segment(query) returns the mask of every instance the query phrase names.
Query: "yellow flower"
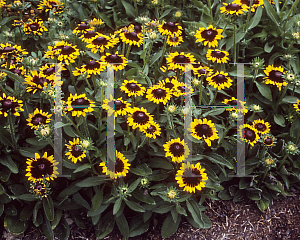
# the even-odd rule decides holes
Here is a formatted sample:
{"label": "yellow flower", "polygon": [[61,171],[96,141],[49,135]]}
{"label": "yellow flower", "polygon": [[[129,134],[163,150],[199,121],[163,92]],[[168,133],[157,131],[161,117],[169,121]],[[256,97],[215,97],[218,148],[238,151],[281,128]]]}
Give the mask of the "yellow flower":
{"label": "yellow flower", "polygon": [[171,156],[173,162],[177,162],[179,163],[183,161],[187,158],[190,153],[190,151],[187,145],[185,144],[184,143],[184,138],[181,142],[179,137],[178,139],[173,139],[168,142],[165,144],[163,146],[166,153],[165,152],[165,157]]}
{"label": "yellow flower", "polygon": [[39,129],[37,128],[42,125],[46,125],[51,122],[50,116],[51,118],[52,114],[48,114],[47,112],[43,112],[43,111],[36,108],[33,114],[29,114],[29,118],[27,119],[26,120],[30,123],[26,124],[32,128],[30,129]]}
{"label": "yellow flower", "polygon": [[217,71],[215,74],[211,75],[208,77],[206,79],[210,85],[219,90],[223,89],[228,88],[232,85],[232,80],[228,77],[228,73],[226,73],[222,71],[221,72]]}
{"label": "yellow flower", "polygon": [[212,62],[223,63],[228,63],[226,62],[230,59],[227,56],[230,54],[226,51],[223,51],[216,49],[215,50],[209,49],[206,54],[207,60],[211,60]]}
{"label": "yellow flower", "polygon": [[267,76],[268,77],[264,77],[265,83],[265,84],[269,84],[277,86],[281,92],[281,87],[287,85],[287,82],[284,81],[283,75],[285,74],[284,71],[283,67],[279,66],[280,67],[274,67],[273,65],[269,65],[264,71],[264,72]]}
{"label": "yellow flower", "polygon": [[195,36],[197,38],[196,42],[204,42],[204,46],[206,46],[208,44],[209,47],[215,47],[218,45],[218,41],[216,40],[219,40],[224,37],[220,34],[224,31],[221,29],[217,29],[212,27],[214,26],[210,25],[209,26],[208,28],[199,28],[196,33]]}

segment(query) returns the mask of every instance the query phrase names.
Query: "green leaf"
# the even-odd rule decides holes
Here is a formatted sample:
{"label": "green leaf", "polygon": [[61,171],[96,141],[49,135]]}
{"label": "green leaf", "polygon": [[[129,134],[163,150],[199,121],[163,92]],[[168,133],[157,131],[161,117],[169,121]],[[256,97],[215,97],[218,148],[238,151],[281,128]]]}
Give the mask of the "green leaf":
{"label": "green leaf", "polygon": [[78,137],[78,136],[76,132],[70,125],[67,125],[63,127],[64,132],[70,137],[75,138],[73,137]]}
{"label": "green leaf", "polygon": [[119,217],[116,218],[116,223],[121,233],[125,240],[127,240],[129,237],[129,228],[128,223],[124,214],[123,212]]}
{"label": "green leaf", "polygon": [[48,145],[50,143],[46,140],[40,140],[40,141],[36,138],[26,138],[26,142],[34,146],[39,146],[44,147]]}
{"label": "green leaf", "polygon": [[209,115],[209,116],[213,116],[222,114],[225,110],[225,108],[213,108],[213,109],[208,111],[203,114],[203,117],[205,117]]}
{"label": "green leaf", "polygon": [[53,202],[51,196],[48,196],[42,199],[44,200],[42,201],[44,210],[46,216],[49,221],[53,221],[54,219],[54,209]]}
{"label": "green leaf", "polygon": [[[227,40],[226,45],[226,51],[228,51],[233,47],[234,43],[234,35],[233,35]],[[235,42],[236,44],[240,42],[244,37],[246,33],[247,32],[237,32],[236,35],[236,42]]]}
{"label": "green leaf", "polygon": [[47,240],[54,240],[54,233],[52,229],[52,227],[48,219],[46,218],[48,217],[44,217],[44,220],[42,224],[42,228],[43,232],[47,238]]}
{"label": "green leaf", "polygon": [[99,191],[97,191],[95,195],[92,199],[92,205],[94,210],[98,209],[100,206],[103,200],[103,188]]}
{"label": "green leaf", "polygon": [[58,209],[56,209],[55,214],[54,220],[51,222],[52,229],[56,228],[56,227],[59,223],[61,219],[62,215],[62,210]]}
{"label": "green leaf", "polygon": [[[26,205],[22,210],[20,213],[20,220],[23,221],[28,220],[29,218],[33,213],[33,206],[31,205]],[[1,213],[0,215],[1,217]]]}
{"label": "green leaf", "polygon": [[274,47],[274,45],[270,46],[268,42],[267,42],[264,47],[264,51],[268,53],[270,53]]}
{"label": "green leaf", "polygon": [[150,68],[155,62],[157,62],[160,57],[165,57],[163,56],[162,55],[162,50],[159,51],[153,55],[153,56],[150,61],[149,66],[150,64]]}
{"label": "green leaf", "polygon": [[89,177],[85,179],[84,180],[77,183],[76,182],[76,186],[81,187],[88,187],[95,186],[99,185],[107,180],[107,178],[103,177],[99,177],[95,176],[93,177]]}
{"label": "green leaf", "polygon": [[174,166],[168,161],[164,158],[160,158],[156,157],[157,158],[151,158],[151,161],[149,163],[149,167],[154,168],[165,169],[170,170],[174,169]]}
{"label": "green leaf", "polygon": [[161,233],[162,238],[166,238],[169,237],[174,234],[177,230],[181,219],[181,215],[179,215],[176,222],[174,222],[171,214],[168,214],[168,215],[164,221],[162,226]]}
{"label": "green leaf", "polygon": [[260,210],[260,211],[264,212],[268,207],[269,205],[269,201],[264,199],[263,197],[262,199],[256,202],[258,207]]}
{"label": "green leaf", "polygon": [[3,126],[0,126],[0,136],[1,134],[0,142],[5,145],[8,146],[14,147],[13,146],[11,136],[9,132],[5,129],[4,130]]}
{"label": "green leaf", "polygon": [[60,192],[57,198],[60,199],[62,199],[68,196],[70,196],[81,189],[82,188],[75,185],[79,182],[74,182],[69,185],[71,186],[69,186]]}
{"label": "green leaf", "polygon": [[122,198],[118,198],[115,203],[113,209],[113,215],[117,215],[116,214],[119,210],[121,206],[122,202]]}
{"label": "green leaf", "polygon": [[0,21],[0,26],[4,26],[5,25],[9,22],[11,21],[20,18],[17,16],[10,16],[12,17],[7,17],[3,18],[1,22]]}
{"label": "green leaf", "polygon": [[76,173],[84,170],[87,169],[91,168],[90,164],[89,163],[85,163],[87,164],[84,164],[80,166],[75,170],[74,171],[73,173]]}
{"label": "green leaf", "polygon": [[176,207],[176,211],[180,214],[186,216],[187,216],[187,214],[185,208],[184,208],[179,204],[177,204]]}
{"label": "green leaf", "polygon": [[73,197],[74,201],[78,204],[89,210],[90,210],[90,207],[87,201],[77,192],[73,195]]}
{"label": "green leaf", "polygon": [[279,125],[283,127],[285,127],[285,120],[283,116],[278,114],[275,114],[274,117],[274,122]]}
{"label": "green leaf", "polygon": [[11,156],[7,155],[2,156],[4,157],[0,157],[0,163],[8,168],[12,173],[17,174],[18,172],[18,168],[14,161],[12,160]]}
{"label": "green leaf", "polygon": [[272,96],[270,88],[266,84],[257,82],[255,80],[255,83],[258,89],[262,96],[266,98],[271,101],[272,101]]}
{"label": "green leaf", "polygon": [[128,192],[130,193],[134,191],[136,189],[140,182],[140,178],[136,179],[128,188]]}
{"label": "green leaf", "polygon": [[292,137],[296,137],[297,135],[297,133],[300,127],[300,120],[298,117],[292,124],[290,130],[290,134]]}
{"label": "green leaf", "polygon": [[1,71],[7,74],[9,78],[10,78],[19,82],[22,84],[26,81],[24,81],[24,78],[20,77],[20,76],[9,71],[5,69],[0,69],[0,71]]}
{"label": "green leaf", "polygon": [[249,22],[248,29],[249,30],[257,26],[261,19],[262,13],[263,11],[261,6],[257,8],[255,14],[251,19]]}
{"label": "green leaf", "polygon": [[[22,156],[30,158],[35,158],[35,153],[37,153],[37,150],[34,148],[29,148],[25,147],[27,148],[23,147],[25,148],[20,148],[19,151]],[[41,155],[40,152],[39,155]]]}
{"label": "green leaf", "polygon": [[62,218],[58,226],[52,231],[54,232],[54,236],[58,239],[63,240],[67,240],[69,238],[70,232],[70,228],[68,224],[64,218]]}
{"label": "green leaf", "polygon": [[230,169],[234,169],[234,167],[231,162],[226,159],[220,155],[219,155],[215,153],[210,153],[207,155],[205,155],[203,156],[212,162],[215,163],[228,167]]}
{"label": "green leaf", "polygon": [[186,200],[187,207],[189,212],[190,212],[192,216],[194,221],[201,226],[202,229],[204,226],[204,224],[201,217],[200,212],[200,211],[197,204],[194,200],[189,200],[191,201]]}
{"label": "green leaf", "polygon": [[153,208],[153,212],[159,213],[162,214],[169,212],[174,207],[172,206],[171,206],[166,203],[167,204],[163,204],[154,209]]}
{"label": "green leaf", "polygon": [[86,50],[87,55],[88,55],[92,58],[98,61],[100,61],[101,58],[99,54],[91,52],[91,51]]}
{"label": "green leaf", "polygon": [[12,216],[6,215],[4,218],[4,224],[10,232],[17,235],[23,233],[27,228],[29,224],[28,221],[21,221],[19,217],[20,216]]}
{"label": "green leaf", "polygon": [[107,16],[106,14],[100,12],[98,13],[101,19],[112,29],[113,29],[113,27],[111,21]]}
{"label": "green leaf", "polygon": [[283,103],[293,103],[293,104],[297,103],[298,98],[294,96],[285,96],[282,100]]}
{"label": "green leaf", "polygon": [[133,197],[137,199],[139,201],[144,202],[149,204],[154,205],[156,204],[155,200],[148,194],[144,195],[143,192],[143,191],[144,190],[141,189],[137,190],[131,193]]}
{"label": "green leaf", "polygon": [[267,14],[271,19],[277,26],[280,26],[280,21],[278,15],[275,11],[271,4],[268,0],[263,0],[265,9],[266,9]]}
{"label": "green leaf", "polygon": [[168,15],[173,9],[174,8],[169,8],[171,9],[167,9],[165,12],[164,10],[163,14],[158,18],[161,19]]}
{"label": "green leaf", "polygon": [[135,10],[133,6],[124,0],[121,0],[122,3],[125,9],[127,15],[134,18],[136,17]]}
{"label": "green leaf", "polygon": [[145,212],[145,209],[139,204],[135,202],[125,199],[124,199],[127,206],[133,210],[137,212]]}
{"label": "green leaf", "polygon": [[34,201],[39,199],[38,197],[32,194],[24,194],[17,196],[16,199],[27,201]]}
{"label": "green leaf", "polygon": [[209,216],[208,218],[205,214],[200,213],[202,217],[202,219],[204,223],[204,227],[202,228],[206,229],[210,228],[212,225],[212,223],[210,219],[209,220]]}

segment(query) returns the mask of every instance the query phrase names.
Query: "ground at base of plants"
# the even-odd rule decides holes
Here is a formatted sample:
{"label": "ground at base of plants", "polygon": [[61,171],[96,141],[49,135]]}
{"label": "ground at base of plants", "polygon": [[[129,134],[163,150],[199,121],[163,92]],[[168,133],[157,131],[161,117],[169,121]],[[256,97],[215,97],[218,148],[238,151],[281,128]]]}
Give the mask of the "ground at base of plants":
{"label": "ground at base of plants", "polygon": [[[175,240],[179,239],[186,240],[238,240],[242,239],[253,240],[257,240],[300,239],[300,191],[291,187],[291,191],[294,195],[290,197],[281,197],[277,200],[275,200],[269,211],[264,213],[260,212],[256,205],[253,201],[247,200],[241,202],[208,200],[203,204],[208,208],[203,212],[212,220],[212,227],[208,229],[196,229],[186,222],[181,222],[177,232],[165,240]],[[148,231],[142,235],[135,237],[129,239],[131,240],[161,240],[160,231],[164,217],[160,219],[156,219],[150,226]],[[73,222],[71,225],[71,232],[69,240],[96,240],[94,229],[80,229]],[[7,234],[2,236],[2,240],[47,240],[35,227],[30,227],[25,233],[23,237],[11,237]],[[106,240],[124,240],[116,226],[112,233],[104,238]]]}

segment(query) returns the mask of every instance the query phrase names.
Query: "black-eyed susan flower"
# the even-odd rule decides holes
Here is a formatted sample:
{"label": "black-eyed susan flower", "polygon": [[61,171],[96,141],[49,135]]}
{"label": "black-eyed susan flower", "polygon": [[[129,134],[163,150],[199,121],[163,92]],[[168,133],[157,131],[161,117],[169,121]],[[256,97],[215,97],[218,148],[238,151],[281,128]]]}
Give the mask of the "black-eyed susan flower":
{"label": "black-eyed susan flower", "polygon": [[172,95],[169,90],[169,89],[162,86],[156,85],[155,85],[152,87],[147,89],[146,97],[148,100],[153,102],[157,104],[162,103],[165,105],[170,99],[171,99]]}
{"label": "black-eyed susan flower", "polygon": [[168,69],[171,70],[179,69],[183,71],[185,71],[185,68],[186,64],[191,64],[195,63],[195,59],[196,60],[192,54],[188,53],[180,52],[182,53],[176,52],[172,53],[170,53],[170,55],[166,58],[168,66]]}
{"label": "black-eyed susan flower", "polygon": [[179,170],[178,170],[175,178],[180,187],[184,187],[183,191],[185,191],[191,193],[195,193],[196,189],[200,191],[201,191],[201,189],[205,187],[206,182],[204,181],[208,180],[207,174],[205,173],[205,169],[201,167],[200,163],[195,164],[197,165],[192,164],[189,162],[185,163],[182,163],[182,165]]}
{"label": "black-eyed susan flower", "polygon": [[24,25],[24,22],[21,20],[14,20],[14,24],[13,22],[12,26],[20,26]]}
{"label": "black-eyed susan flower", "polygon": [[227,56],[230,54],[226,51],[223,51],[216,49],[215,50],[209,49],[206,54],[207,60],[211,60],[212,62],[223,63],[228,63],[226,62],[230,59]]}
{"label": "black-eyed susan flower", "polygon": [[[255,9],[260,6],[263,6],[264,5],[263,0],[253,0],[252,3],[251,11],[254,12],[255,12]],[[232,3],[235,4],[241,5],[245,5],[249,8],[248,9],[250,8],[251,0],[236,0]]]}
{"label": "black-eyed susan flower", "polygon": [[187,158],[190,153],[190,151],[187,145],[185,144],[184,143],[184,138],[181,142],[180,138],[174,139],[173,139],[169,141],[165,144],[163,145],[165,153],[165,157],[171,156],[173,162],[177,162],[179,163],[183,161]]}
{"label": "black-eyed susan flower", "polygon": [[24,24],[24,29],[23,29],[25,34],[31,34],[38,35],[42,35],[43,31],[44,32],[49,30],[43,25],[43,21],[36,19],[35,20],[35,21],[29,19],[29,23]]}
{"label": "black-eyed susan flower", "polygon": [[174,96],[176,96],[177,97],[186,95],[191,94],[194,92],[193,88],[189,87],[187,87],[186,83],[180,82],[178,82],[177,86],[175,86],[174,90],[176,91],[172,92]]}
{"label": "black-eyed susan flower", "polygon": [[208,67],[201,63],[195,63],[197,64],[192,64],[192,70],[194,74],[198,77],[205,76],[209,76],[213,71],[212,69]]}
{"label": "black-eyed susan flower", "polygon": [[15,45],[13,46],[9,43],[4,44],[0,43],[0,59],[7,59],[9,56],[12,57],[16,58],[21,56],[23,55],[27,55],[28,53],[27,51],[21,48],[21,46]]}
{"label": "black-eyed susan flower", "polygon": [[113,64],[113,69],[116,71],[124,69],[127,64],[128,60],[123,56],[125,55],[120,55],[119,56],[118,51],[114,54],[106,53],[107,54],[101,57],[101,62],[104,62],[108,64]]}
{"label": "black-eyed susan flower", "polygon": [[240,136],[241,139],[246,142],[250,143],[251,147],[252,146],[258,142],[259,136],[258,131],[252,126],[248,124],[243,124],[245,125],[241,125],[239,130]]}
{"label": "black-eyed susan flower", "polygon": [[48,50],[45,54],[45,58],[49,58],[54,59],[56,56],[58,60],[59,61],[67,64],[71,63],[74,63],[76,58],[80,55],[79,51],[76,46],[74,46],[64,41],[59,41],[61,42],[55,42],[55,46],[54,47],[50,46],[48,46]]}
{"label": "black-eyed susan flower", "polygon": [[108,169],[107,164],[104,162],[100,163],[100,165],[98,166],[102,167],[102,172],[110,176],[110,178],[116,179],[121,177],[125,177],[126,176],[131,165],[121,152],[116,151],[116,160],[114,163],[114,172],[113,169]]}
{"label": "black-eyed susan flower", "polygon": [[195,36],[197,40],[195,41],[198,42],[204,42],[204,46],[206,46],[208,44],[209,47],[211,47],[215,48],[218,44],[218,40],[219,40],[224,37],[220,34],[224,31],[221,29],[217,29],[215,28],[211,25],[210,24],[208,28],[199,28],[199,30],[197,30]]}
{"label": "black-eyed susan flower", "polygon": [[35,158],[27,158],[27,166],[26,170],[27,172],[25,176],[28,176],[28,180],[33,182],[37,182],[36,181],[44,178],[48,181],[53,180],[57,177],[56,175],[60,174],[56,171],[57,169],[56,165],[59,163],[54,160],[54,159],[53,155],[47,156],[47,152],[45,152],[42,157],[37,153],[35,153]]}
{"label": "black-eyed susan flower", "polygon": [[269,133],[262,135],[259,140],[260,142],[264,144],[264,146],[269,147],[270,147],[274,146],[277,142],[275,137]]}
{"label": "black-eyed susan flower", "polygon": [[99,35],[100,34],[94,31],[87,31],[87,32],[83,34],[78,38],[81,38],[83,42],[90,43],[93,39]]}
{"label": "black-eyed susan flower", "polygon": [[76,164],[78,160],[79,161],[83,161],[81,160],[86,157],[86,151],[82,149],[79,142],[79,138],[74,138],[73,141],[69,141],[69,144],[65,144],[65,145],[68,149],[68,152],[64,155],[68,156],[68,159],[71,159],[72,162]]}
{"label": "black-eyed susan flower", "polygon": [[[20,65],[16,63],[17,64],[10,64],[9,69],[9,71],[20,76],[20,75],[24,75],[26,72],[26,68],[25,70],[24,66]],[[7,63],[5,63],[1,65],[2,67],[7,68]]]}
{"label": "black-eyed susan flower", "polygon": [[[45,65],[39,68],[40,69],[42,74],[46,76],[47,79],[54,79],[55,77],[55,64],[45,64]],[[68,69],[64,67],[64,64],[62,64],[61,66],[61,70],[59,67],[56,69],[63,71]],[[61,80],[61,84],[63,83]]]}
{"label": "black-eyed susan flower", "polygon": [[134,97],[138,96],[142,96],[146,91],[146,88],[144,87],[142,87],[142,85],[137,83],[137,81],[133,80],[124,80],[121,87],[120,86],[120,90],[128,94],[128,97],[134,96]]}
{"label": "black-eyed susan flower", "polygon": [[39,127],[39,126],[48,124],[49,122],[50,124],[52,114],[48,114],[47,112],[43,112],[43,111],[36,108],[33,114],[29,114],[29,118],[25,120],[29,121],[28,122],[27,125],[31,127],[31,129],[38,129]]}
{"label": "black-eyed susan flower", "polygon": [[248,11],[249,7],[247,5],[239,3],[232,3],[226,4],[228,3],[223,3],[224,6],[220,8],[221,13],[224,13],[228,15],[239,15],[243,14],[243,13]]}
{"label": "black-eyed susan flower", "polygon": [[41,72],[37,72],[36,70],[32,70],[30,75],[25,75],[25,80],[24,84],[30,85],[26,88],[27,92],[31,92],[31,90],[33,94],[35,94],[37,90],[41,90],[49,84],[53,86],[54,86],[54,78],[53,76],[51,77],[45,75],[40,71]]}
{"label": "black-eyed susan flower", "polygon": [[179,45],[183,42],[183,37],[181,36],[175,37],[177,36],[171,37],[173,36],[168,36],[167,40],[167,44],[173,47],[177,47]]}
{"label": "black-eyed susan flower", "polygon": [[88,24],[93,27],[98,26],[100,26],[104,24],[104,23],[101,19],[93,18],[92,20],[88,21]]}
{"label": "black-eyed susan flower", "polygon": [[274,67],[273,65],[269,65],[264,71],[264,72],[267,76],[268,77],[264,77],[264,82],[265,84],[269,84],[277,86],[281,92],[281,87],[287,85],[287,82],[285,82],[283,77],[285,73],[283,67],[279,66],[280,67]]}
{"label": "black-eyed susan flower", "polygon": [[297,145],[291,141],[290,141],[286,143],[285,142],[284,147],[285,149],[288,154],[295,155],[299,155],[300,153],[300,151]]}
{"label": "black-eyed susan flower", "polygon": [[160,136],[161,132],[161,128],[160,128],[159,124],[155,123],[157,122],[151,121],[149,123],[150,125],[146,128],[142,129],[142,132],[146,134],[147,137],[151,138],[156,139],[157,136]]}
{"label": "black-eyed susan flower", "polygon": [[179,84],[179,83],[176,76],[170,76],[172,77],[167,78],[164,80],[159,81],[158,85],[164,87],[168,89],[172,94],[177,91],[176,88]]}
{"label": "black-eyed susan flower", "polygon": [[50,183],[43,178],[44,179],[39,179],[34,182],[30,182],[30,187],[29,192],[41,198],[41,199],[48,196],[51,192],[50,193],[51,188],[50,187]]}
{"label": "black-eyed susan flower", "polygon": [[90,78],[92,74],[93,75],[100,75],[100,73],[106,69],[106,66],[98,61],[92,60],[91,60],[84,65],[79,68],[76,67],[76,70],[73,71],[74,76],[79,76],[83,74],[87,74],[87,78]]}
{"label": "black-eyed susan flower", "polygon": [[231,78],[228,77],[228,73],[226,73],[222,71],[221,72],[217,71],[216,73],[209,76],[206,79],[210,85],[219,90],[223,89],[228,88],[232,85],[232,81]]}
{"label": "black-eyed susan flower", "polygon": [[297,98],[297,103],[295,104],[293,104],[293,106],[297,112],[300,112],[300,100],[298,99]]}
{"label": "black-eyed susan flower", "polygon": [[259,134],[263,135],[268,133],[269,131],[270,133],[270,124],[261,119],[256,119],[258,120],[254,120],[253,123],[253,127],[257,130]]}
{"label": "black-eyed susan flower", "polygon": [[212,141],[216,139],[219,139],[218,132],[214,124],[211,120],[207,120],[205,117],[202,121],[202,119],[195,119],[191,124],[191,129],[189,129],[191,132],[192,136],[199,140],[204,139],[204,140],[210,148],[211,144],[211,140]]}
{"label": "black-eyed susan flower", "polygon": [[264,166],[269,168],[274,167],[276,167],[276,163],[278,160],[274,158],[273,158],[269,155],[263,159],[262,162]]}
{"label": "black-eyed susan flower", "polygon": [[88,31],[93,31],[94,29],[94,27],[89,26],[87,23],[83,22],[82,22],[73,30],[73,34],[77,34],[76,35],[81,33],[82,34],[86,33]]}
{"label": "black-eyed susan flower", "polygon": [[130,106],[131,104],[126,101],[122,100],[122,97],[113,100],[111,94],[110,96],[110,100],[106,99],[103,100],[102,108],[108,111],[108,116],[111,116],[114,112],[114,116],[117,117],[118,115],[122,115],[123,116],[130,112]]}
{"label": "black-eyed susan flower", "polygon": [[120,37],[123,43],[124,41],[126,44],[133,45],[140,47],[143,43],[143,34],[141,33],[137,33],[133,31],[131,32],[125,32],[125,31],[120,33]]}
{"label": "black-eyed susan flower", "polygon": [[178,37],[181,35],[182,31],[182,27],[177,23],[171,22],[166,22],[168,23],[164,23],[158,26],[158,31],[163,35],[165,35],[175,37],[175,36]]}
{"label": "black-eyed susan flower", "polygon": [[60,0],[42,0],[38,5],[38,10],[45,10],[45,12],[47,12],[52,10],[54,15],[59,13],[63,12],[64,5],[63,4]]}
{"label": "black-eyed susan flower", "polygon": [[77,95],[77,93],[74,95],[71,93],[67,100],[66,105],[67,103],[67,111],[72,112],[72,116],[75,116],[80,117],[81,115],[85,117],[86,115],[86,113],[91,112],[93,111],[93,107],[95,107],[94,102],[88,99],[85,94],[83,94]]}
{"label": "black-eyed susan flower", "polygon": [[1,103],[0,111],[0,115],[3,114],[5,118],[6,117],[8,116],[8,112],[10,112],[16,116],[20,116],[20,113],[18,113],[25,110],[23,108],[22,110],[23,103],[22,105],[23,101],[22,100],[18,100],[11,96],[6,96],[6,94],[4,93],[2,93],[2,98],[0,95],[0,105]]}
{"label": "black-eyed susan flower", "polygon": [[1,9],[4,5],[5,6],[6,3],[4,2],[6,1],[0,0],[0,7]]}
{"label": "black-eyed susan flower", "polygon": [[150,122],[153,121],[153,116],[148,113],[147,110],[142,107],[140,108],[135,107],[131,109],[130,110],[130,114],[128,118],[127,119],[127,123],[134,129],[136,129],[138,126],[140,130],[141,131],[145,128],[149,127],[150,126]]}
{"label": "black-eyed susan flower", "polygon": [[[89,40],[89,45],[88,43],[87,47],[92,49],[90,50],[95,53],[99,52],[97,51],[104,52],[105,49],[109,49],[114,47],[119,41],[119,38],[117,38],[114,36],[112,36],[110,37],[103,34],[99,34],[99,32],[97,35]],[[121,61],[124,60],[126,59],[124,57],[124,59],[121,56],[123,55],[115,55],[118,57],[114,57],[117,59],[111,59],[121,63],[123,62]],[[121,57],[123,59],[121,60]],[[113,58],[112,56],[111,58]]]}
{"label": "black-eyed susan flower", "polygon": [[222,103],[230,105],[238,105],[236,106],[231,107],[227,108],[226,106],[226,111],[236,111],[240,113],[244,112],[242,113],[246,114],[248,111],[247,106],[245,106],[246,102],[244,101],[236,101],[238,100],[234,97],[230,98],[232,99],[224,99],[224,101]]}

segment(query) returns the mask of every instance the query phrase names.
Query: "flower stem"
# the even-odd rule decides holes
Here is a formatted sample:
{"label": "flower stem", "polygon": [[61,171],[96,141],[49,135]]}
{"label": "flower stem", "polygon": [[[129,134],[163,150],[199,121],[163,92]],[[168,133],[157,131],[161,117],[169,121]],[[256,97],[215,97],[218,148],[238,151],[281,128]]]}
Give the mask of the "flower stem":
{"label": "flower stem", "polygon": [[260,159],[262,158],[266,148],[266,146],[264,145],[262,150],[259,156],[259,160]]}
{"label": "flower stem", "polygon": [[79,130],[76,124],[65,114],[63,115],[72,125],[73,126],[74,126],[76,130],[78,135],[82,138],[83,138],[83,136],[81,132]]}
{"label": "flower stem", "polygon": [[233,51],[233,55],[234,63],[236,63],[236,26],[234,23],[234,42]]}
{"label": "flower stem", "polygon": [[127,60],[131,49],[131,45],[129,45],[127,49],[126,55],[125,57]]}
{"label": "flower stem", "polygon": [[208,5],[210,12],[211,19],[213,19],[212,8],[211,4],[211,0],[208,0]]}
{"label": "flower stem", "polygon": [[90,164],[92,169],[94,173],[94,174],[99,175],[94,167],[94,166],[90,158],[89,153],[90,152],[86,151],[86,155]]}
{"label": "flower stem", "polygon": [[264,174],[261,180],[259,185],[263,182],[269,170],[268,166],[265,170]]}
{"label": "flower stem", "polygon": [[126,45],[124,41],[123,43],[122,49],[122,53],[123,57],[125,53],[125,49]]}
{"label": "flower stem", "polygon": [[295,7],[296,6],[298,5],[298,1],[300,0],[296,0],[293,4],[288,14],[284,24],[282,28],[283,29],[285,29],[285,25],[286,25],[289,19],[289,18]]}
{"label": "flower stem", "polygon": [[148,53],[146,60],[144,63],[143,70],[142,70],[143,72],[145,68],[147,63],[148,63],[150,57],[153,44],[153,42],[151,42]]}
{"label": "flower stem", "polygon": [[174,126],[173,117],[171,114],[170,119],[171,117],[171,124],[172,130],[174,134],[175,138],[177,138],[176,132]]}
{"label": "flower stem", "polygon": [[285,95],[286,92],[290,83],[288,83],[285,87],[281,95],[274,108],[273,114],[274,113],[275,113],[281,101]]}
{"label": "flower stem", "polygon": [[247,29],[251,14],[251,10],[253,2],[253,0],[250,0],[250,4],[248,13],[247,18],[246,24],[245,25],[244,32],[247,32]]}
{"label": "flower stem", "polygon": [[251,121],[255,114],[255,112],[253,112],[249,119],[248,118],[247,123],[249,123]]}
{"label": "flower stem", "polygon": [[228,128],[227,127],[225,132],[226,133],[224,133],[222,138],[218,144],[217,143],[216,149],[220,146],[222,142],[225,138],[228,132],[231,128],[231,126],[234,125],[232,124],[236,122],[234,121],[233,120]]}
{"label": "flower stem", "polygon": [[92,88],[89,82],[88,78],[85,78],[85,80],[88,86],[88,87],[92,92]]}
{"label": "flower stem", "polygon": [[76,87],[75,80],[74,75],[73,75],[71,63],[68,65],[68,70],[69,70],[72,81],[72,83],[75,88],[76,92],[78,92],[77,85]]}
{"label": "flower stem", "polygon": [[13,148],[16,149],[16,141],[14,135],[14,130],[12,122],[11,112],[9,112],[8,115],[8,119],[10,127],[10,132],[12,140]]}
{"label": "flower stem", "polygon": [[139,130],[135,130],[137,131],[137,138],[136,151],[134,152],[137,152],[140,145],[139,146],[140,136],[140,131]]}
{"label": "flower stem", "polygon": [[137,4],[136,0],[134,0],[134,4],[136,13],[137,18],[138,16],[138,11]]}
{"label": "flower stem", "polygon": [[0,87],[1,91],[5,93],[7,95],[8,95],[6,91],[0,82]]}
{"label": "flower stem", "polygon": [[295,142],[297,145],[300,137],[300,128],[299,128],[297,133],[296,142]]}
{"label": "flower stem", "polygon": [[278,168],[279,171],[283,165],[284,164],[286,159],[288,155],[288,152],[286,152],[286,153]]}
{"label": "flower stem", "polygon": [[199,104],[197,105],[201,106],[202,96],[202,88],[203,76],[201,76],[200,81],[199,96]]}
{"label": "flower stem", "polygon": [[217,95],[218,91],[217,88],[214,94],[214,97],[212,102],[214,105]]}
{"label": "flower stem", "polygon": [[163,14],[164,4],[164,0],[162,0],[161,7],[161,16]]}
{"label": "flower stem", "polygon": [[159,64],[159,66],[160,68],[163,61],[164,55],[166,50],[167,40],[167,36],[165,36],[164,41],[163,50]]}
{"label": "flower stem", "polygon": [[83,119],[85,131],[86,137],[90,137],[88,129],[87,121],[87,117],[81,116]]}

